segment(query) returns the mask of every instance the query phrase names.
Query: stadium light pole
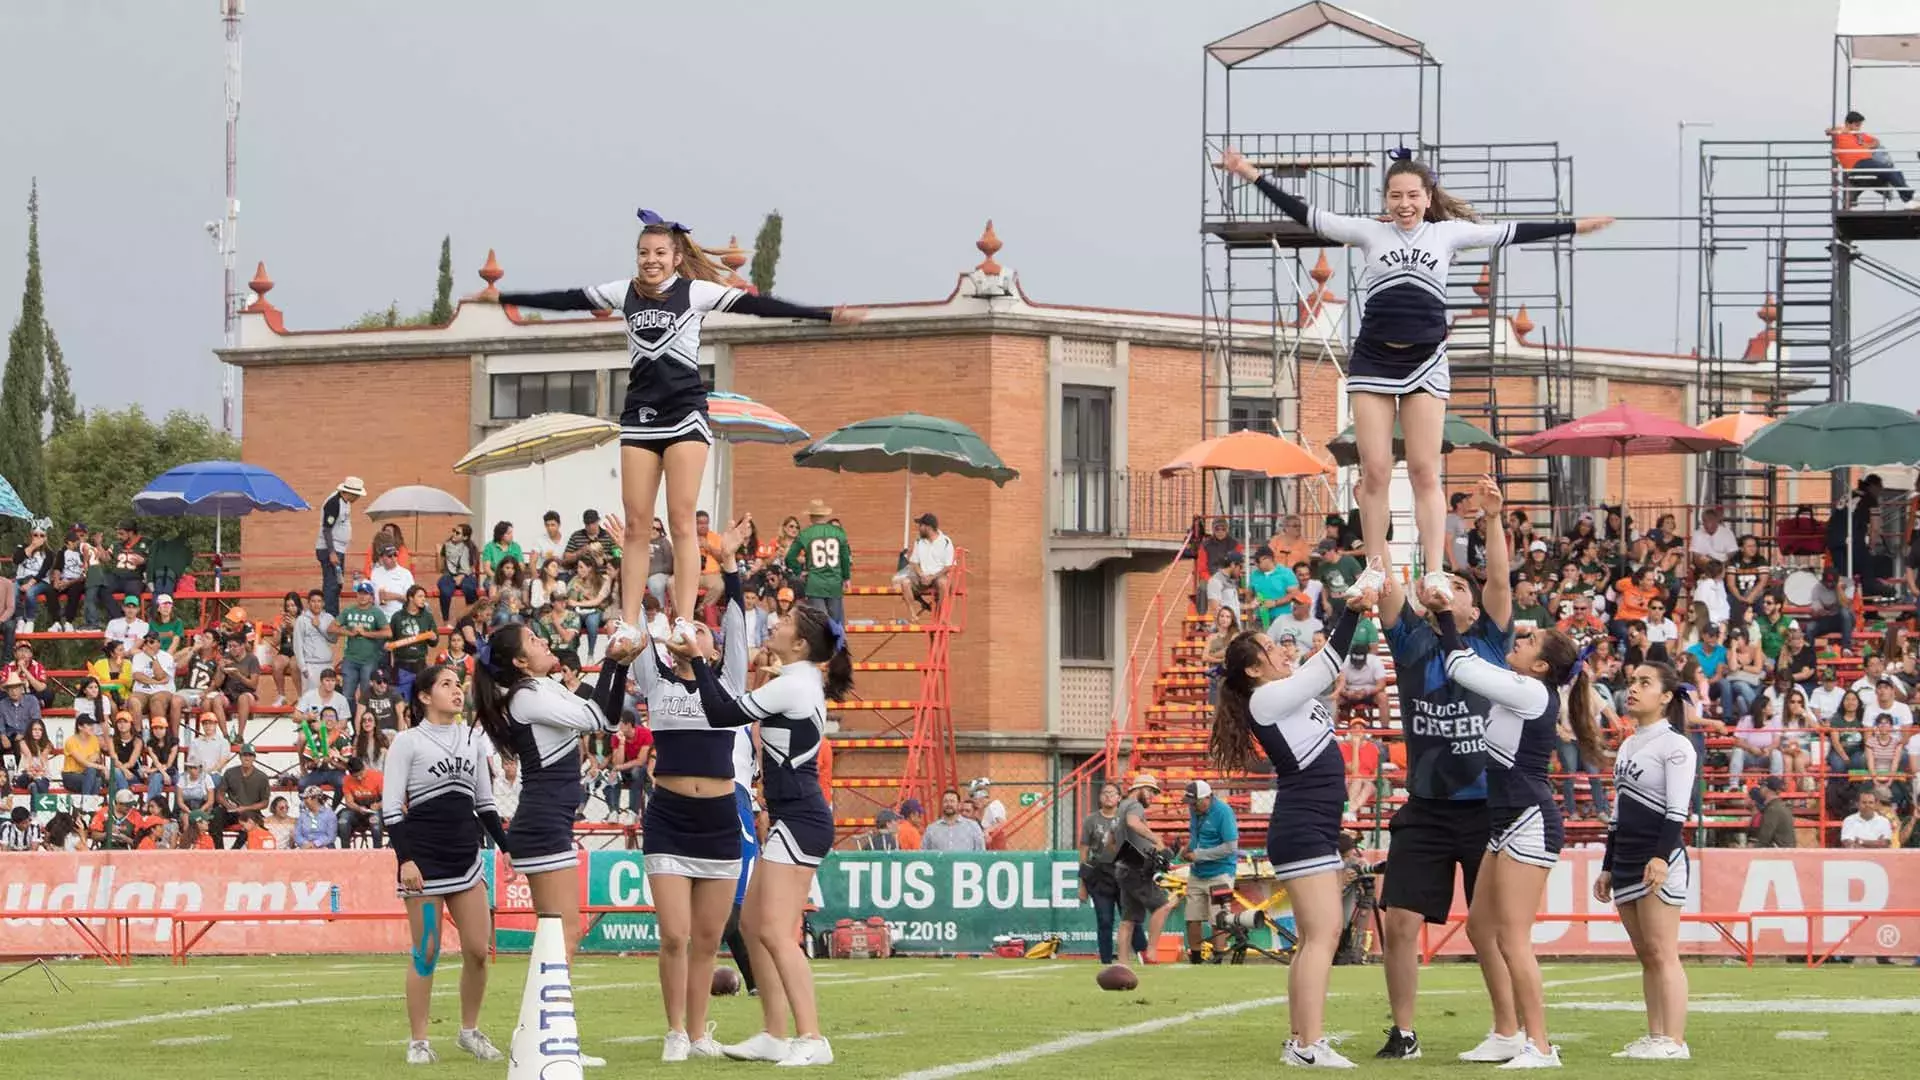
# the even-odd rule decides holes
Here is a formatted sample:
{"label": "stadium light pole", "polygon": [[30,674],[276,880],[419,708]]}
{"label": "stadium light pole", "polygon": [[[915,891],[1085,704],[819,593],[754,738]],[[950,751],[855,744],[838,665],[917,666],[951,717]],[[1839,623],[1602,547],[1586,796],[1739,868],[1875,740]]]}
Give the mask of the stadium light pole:
{"label": "stadium light pole", "polygon": [[1682,291],[1685,253],[1683,249],[1684,184],[1686,131],[1689,127],[1710,128],[1714,122],[1681,120],[1677,124],[1675,182],[1675,237],[1674,242],[1676,263],[1674,291],[1674,311],[1672,352],[1677,355],[1681,346],[1682,309]]}

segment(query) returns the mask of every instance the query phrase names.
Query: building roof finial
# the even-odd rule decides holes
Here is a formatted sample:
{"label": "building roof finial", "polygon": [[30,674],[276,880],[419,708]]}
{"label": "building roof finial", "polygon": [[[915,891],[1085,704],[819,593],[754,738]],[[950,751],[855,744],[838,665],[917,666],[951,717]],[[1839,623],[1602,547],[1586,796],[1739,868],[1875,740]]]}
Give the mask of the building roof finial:
{"label": "building roof finial", "polygon": [[263,312],[276,310],[266,296],[275,285],[265,269],[263,260],[257,266],[253,279],[248,283],[248,287],[255,297],[244,310],[248,312]]}
{"label": "building roof finial", "polygon": [[975,268],[987,276],[996,276],[1002,273],[1003,267],[994,258],[1003,245],[995,232],[993,221],[989,218],[982,235],[975,246],[986,258]]}
{"label": "building roof finial", "polygon": [[1511,326],[1516,335],[1523,340],[1535,328],[1535,324],[1531,318],[1524,303],[1511,320]]}
{"label": "building roof finial", "polygon": [[499,264],[494,249],[489,249],[486,262],[480,270],[479,275],[487,284],[481,295],[485,298],[491,300],[498,298],[499,294],[497,283],[505,274]]}

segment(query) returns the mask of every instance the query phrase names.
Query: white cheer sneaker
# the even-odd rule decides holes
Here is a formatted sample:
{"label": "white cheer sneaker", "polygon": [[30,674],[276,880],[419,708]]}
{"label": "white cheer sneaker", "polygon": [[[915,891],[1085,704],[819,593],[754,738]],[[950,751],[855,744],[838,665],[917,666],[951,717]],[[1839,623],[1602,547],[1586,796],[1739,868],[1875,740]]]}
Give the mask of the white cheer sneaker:
{"label": "white cheer sneaker", "polygon": [[721,1046],[713,1037],[718,1024],[709,1020],[706,1024],[702,1037],[691,1042],[688,1049],[688,1056],[692,1058],[703,1058],[718,1059],[724,1056]]}
{"label": "white cheer sneaker", "polygon": [[664,1037],[661,1061],[667,1063],[683,1062],[688,1060],[691,1048],[691,1042],[686,1032],[670,1031]]}
{"label": "white cheer sneaker", "polygon": [[776,1063],[776,1067],[801,1067],[833,1064],[834,1058],[829,1042],[822,1036],[806,1036],[792,1039],[787,1056]]}
{"label": "white cheer sneaker", "polygon": [[719,1049],[724,1056],[733,1060],[743,1061],[780,1062],[786,1058],[790,1049],[790,1040],[773,1036],[762,1030],[741,1043],[721,1045]]}
{"label": "white cheer sneaker", "polygon": [[1526,1034],[1522,1031],[1509,1036],[1491,1032],[1473,1049],[1459,1054],[1457,1059],[1464,1062],[1487,1063],[1503,1063],[1518,1056],[1527,1043]]}
{"label": "white cheer sneaker", "polygon": [[1544,1052],[1529,1040],[1523,1044],[1521,1052],[1497,1067],[1501,1069],[1522,1069],[1561,1068],[1562,1064],[1557,1046],[1550,1046]]}
{"label": "white cheer sneaker", "polygon": [[1311,1044],[1303,1045],[1296,1039],[1288,1039],[1283,1052],[1282,1063],[1286,1066],[1345,1069],[1358,1067],[1355,1063],[1332,1048],[1328,1038],[1324,1037]]}

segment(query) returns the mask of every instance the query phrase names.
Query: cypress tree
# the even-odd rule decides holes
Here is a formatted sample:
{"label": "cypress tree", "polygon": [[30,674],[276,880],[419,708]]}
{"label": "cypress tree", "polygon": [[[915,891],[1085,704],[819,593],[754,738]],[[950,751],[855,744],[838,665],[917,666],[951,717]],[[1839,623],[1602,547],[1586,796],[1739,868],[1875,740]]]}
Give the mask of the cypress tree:
{"label": "cypress tree", "polygon": [[30,190],[27,271],[19,316],[9,336],[7,361],[0,377],[0,475],[8,479],[30,511],[43,514],[47,509],[43,438],[46,407],[46,333],[42,276],[38,243],[37,179]]}
{"label": "cypress tree", "polygon": [[428,321],[432,325],[444,325],[451,320],[453,313],[452,293],[454,284],[451,264],[450,235],[443,238],[440,255],[439,270],[435,299],[430,312]]}
{"label": "cypress tree", "polygon": [[766,216],[754,242],[754,252],[749,269],[749,279],[760,295],[768,295],[773,291],[776,267],[780,253],[783,220],[777,208]]}
{"label": "cypress tree", "polygon": [[47,401],[51,424],[50,436],[57,436],[76,427],[82,416],[71,386],[71,377],[55,333],[49,324],[46,328],[46,351],[48,374]]}

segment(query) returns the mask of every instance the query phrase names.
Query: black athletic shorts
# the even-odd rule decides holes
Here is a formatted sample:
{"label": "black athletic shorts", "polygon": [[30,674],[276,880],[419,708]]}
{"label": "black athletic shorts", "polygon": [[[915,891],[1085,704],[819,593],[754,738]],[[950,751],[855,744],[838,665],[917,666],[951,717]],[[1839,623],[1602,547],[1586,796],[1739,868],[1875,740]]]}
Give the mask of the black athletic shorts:
{"label": "black athletic shorts", "polygon": [[1381,907],[1418,911],[1428,923],[1445,923],[1453,900],[1456,866],[1461,874],[1467,899],[1471,901],[1478,871],[1489,841],[1490,819],[1486,802],[1410,798],[1395,814],[1390,825],[1390,845],[1386,862],[1386,878],[1381,895]]}
{"label": "black athletic shorts", "polygon": [[1119,863],[1115,868],[1121,921],[1144,924],[1152,914],[1168,904],[1169,896],[1157,883],[1154,873],[1146,867]]}

